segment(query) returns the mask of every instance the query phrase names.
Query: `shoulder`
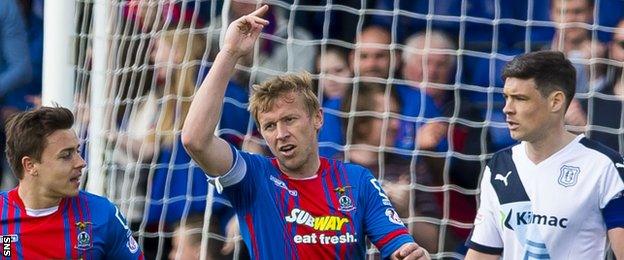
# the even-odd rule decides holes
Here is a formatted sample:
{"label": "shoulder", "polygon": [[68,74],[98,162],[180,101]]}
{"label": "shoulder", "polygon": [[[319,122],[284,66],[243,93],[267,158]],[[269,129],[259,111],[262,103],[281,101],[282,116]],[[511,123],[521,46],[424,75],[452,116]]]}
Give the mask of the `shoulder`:
{"label": "shoulder", "polygon": [[591,156],[591,159],[596,162],[605,165],[605,167],[613,167],[619,174],[624,181],[624,159],[618,152],[599,142],[583,137],[579,142],[580,145],[585,148],[588,152],[586,156]]}
{"label": "shoulder", "polygon": [[502,168],[511,168],[511,166],[515,165],[515,164],[513,160],[513,153],[514,147],[518,146],[519,145],[514,145],[514,146],[503,149],[493,154],[493,155],[488,162],[487,165],[490,169],[491,170]]}
{"label": "shoulder", "polygon": [[374,178],[371,171],[367,168],[361,165],[354,163],[350,163],[344,162],[340,160],[331,159],[327,159],[328,165],[330,171],[334,171],[339,174],[344,174],[348,180],[349,179],[351,183],[356,183],[360,181],[367,181],[371,178]]}
{"label": "shoulder", "polygon": [[[263,167],[273,167],[273,165],[272,161],[274,161],[273,158],[268,157],[264,155],[252,153],[250,152],[244,151],[232,146],[231,149],[235,149],[237,154],[247,163],[249,164],[253,164],[256,166],[261,166],[260,170],[265,168]],[[256,168],[252,167],[251,169],[253,170]]]}
{"label": "shoulder", "polygon": [[17,203],[9,196],[9,192],[12,192],[10,191],[3,191],[5,192],[0,192],[0,204],[1,206],[8,205],[12,206],[16,208],[20,208],[19,203]]}
{"label": "shoulder", "polygon": [[341,160],[333,159],[327,159],[330,167],[343,167],[346,173],[351,174],[362,174],[366,172],[370,172],[370,170],[363,166],[359,164],[350,162],[345,162]]}
{"label": "shoulder", "polygon": [[614,164],[618,163],[621,164],[623,160],[622,156],[618,152],[599,142],[583,137],[579,142],[582,146],[596,154],[593,155],[599,158],[606,159]]}
{"label": "shoulder", "polygon": [[116,210],[116,206],[108,199],[104,197],[97,195],[84,191],[80,191],[77,199],[87,203],[92,215],[96,216],[100,215],[101,216],[109,216],[105,213],[114,214]]}
{"label": "shoulder", "polygon": [[86,191],[81,190],[79,193],[78,197],[81,199],[86,200],[91,203],[93,203],[99,205],[106,205],[113,204],[108,199],[102,196],[97,195]]}

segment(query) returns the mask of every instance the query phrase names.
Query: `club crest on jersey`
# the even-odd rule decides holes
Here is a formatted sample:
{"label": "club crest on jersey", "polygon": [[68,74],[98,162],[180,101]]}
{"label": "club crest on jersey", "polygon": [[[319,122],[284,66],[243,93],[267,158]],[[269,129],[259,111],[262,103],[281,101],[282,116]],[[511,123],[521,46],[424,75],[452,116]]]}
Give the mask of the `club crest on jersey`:
{"label": "club crest on jersey", "polygon": [[91,236],[89,233],[89,225],[91,225],[91,222],[84,222],[80,221],[75,223],[76,226],[78,230],[76,249],[81,250],[86,250],[92,248],[93,244],[92,243]]}
{"label": "club crest on jersey", "polygon": [[346,195],[346,190],[347,188],[351,188],[351,186],[346,186],[342,187],[338,187],[333,190],[338,194],[339,198],[339,202],[340,206],[339,210],[345,212],[351,211],[355,209],[355,207],[350,197]]}
{"label": "club crest on jersey", "polygon": [[129,250],[133,254],[137,252],[139,248],[138,244],[134,238],[130,235],[129,237],[128,235],[128,240],[126,244],[126,246]]}
{"label": "club crest on jersey", "polygon": [[389,221],[398,225],[404,225],[401,219],[398,214],[395,210],[391,208],[387,208],[385,212],[385,215],[388,217]]}
{"label": "club crest on jersey", "polygon": [[574,186],[577,182],[579,173],[580,173],[580,169],[581,168],[572,166],[565,165],[561,167],[560,171],[560,175],[558,179],[558,183],[563,186],[566,187]]}

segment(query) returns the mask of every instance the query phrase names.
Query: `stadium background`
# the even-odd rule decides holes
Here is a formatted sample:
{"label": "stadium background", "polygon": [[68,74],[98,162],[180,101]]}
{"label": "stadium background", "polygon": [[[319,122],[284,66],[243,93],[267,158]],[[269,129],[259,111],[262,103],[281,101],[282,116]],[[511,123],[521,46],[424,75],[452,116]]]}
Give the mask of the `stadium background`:
{"label": "stadium background", "polygon": [[[478,181],[485,162],[494,151],[512,145],[502,113],[501,69],[514,55],[541,49],[563,50],[575,64],[578,73],[577,106],[569,117],[570,129],[603,141],[623,152],[621,97],[605,91],[621,73],[622,61],[610,57],[609,47],[624,44],[612,41],[618,22],[624,18],[624,0],[558,1],[559,5],[571,6],[577,2],[590,5],[579,9],[559,9],[559,15],[570,18],[563,24],[553,20],[552,3],[548,1],[474,0],[366,0],[324,1],[304,0],[264,1],[272,6],[269,18],[273,25],[266,28],[253,55],[239,65],[237,74],[228,87],[218,134],[233,144],[258,152],[266,152],[246,108],[249,86],[273,75],[304,70],[310,71],[318,86],[318,93],[326,113],[326,125],[320,140],[323,155],[350,160],[348,151],[356,149],[374,152],[377,159],[371,167],[383,182],[400,183],[398,190],[408,197],[404,222],[416,231],[424,223],[434,228],[436,239],[420,243],[433,243],[433,258],[461,258],[465,251],[462,245],[470,230],[477,205]],[[256,6],[255,1],[179,0],[139,0],[119,1],[63,0],[56,6],[45,5],[43,0],[19,0],[27,43],[24,47],[30,55],[30,71],[14,87],[2,92],[2,116],[37,105],[42,91],[44,104],[55,102],[72,108],[78,119],[77,128],[90,167],[82,182],[86,189],[110,198],[126,215],[148,258],[167,258],[177,222],[190,226],[189,233],[199,234],[202,251],[218,252],[231,214],[224,199],[214,194],[201,171],[184,151],[179,140],[181,125],[194,89],[205,75],[217,51],[222,24],[243,7]],[[439,133],[442,139],[429,148],[419,144],[396,145],[386,138],[395,120],[416,126],[415,133]],[[371,84],[384,89],[386,104],[360,112],[356,105],[340,107],[344,98],[356,99],[360,88]],[[357,118],[381,119],[380,141],[366,144],[358,143]],[[364,48],[386,53],[388,65],[386,75],[366,74]],[[388,30],[389,42],[370,45],[362,44],[361,33],[372,26]],[[565,45],[565,31],[556,32],[559,27],[572,31],[580,27],[588,44],[577,49]],[[438,78],[433,74],[415,79],[407,67],[416,66],[425,71],[438,65],[448,69]],[[414,111],[391,111],[388,102],[396,91],[402,108],[418,103]],[[352,64],[346,75],[317,69],[335,63]],[[325,87],[340,83],[348,87],[339,98],[330,96]],[[11,188],[15,183],[6,165],[2,174],[2,189]],[[425,37],[421,46],[407,44],[406,40],[417,32]],[[0,73],[17,67],[0,56]],[[408,95],[399,90],[402,86],[422,90],[418,96]],[[239,243],[228,257],[245,258]],[[439,45],[435,34],[446,35],[448,44]],[[422,210],[420,203],[430,203],[433,210]],[[428,125],[443,126],[426,132],[422,128]],[[446,62],[442,64],[428,63],[428,57]],[[320,61],[337,52],[337,60]],[[10,36],[2,35],[0,41],[6,45]],[[398,161],[408,167],[391,168]],[[427,113],[431,101],[436,112]],[[417,55],[417,64],[408,64]],[[434,96],[443,92],[440,102]]]}

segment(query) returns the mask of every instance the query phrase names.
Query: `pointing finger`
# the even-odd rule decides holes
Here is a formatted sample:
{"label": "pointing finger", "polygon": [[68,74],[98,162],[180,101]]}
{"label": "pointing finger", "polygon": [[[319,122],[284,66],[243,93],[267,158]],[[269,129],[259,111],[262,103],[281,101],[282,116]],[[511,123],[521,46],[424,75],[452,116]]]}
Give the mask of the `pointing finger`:
{"label": "pointing finger", "polygon": [[269,8],[267,4],[264,5],[248,15],[252,16],[261,17],[266,13],[266,12]]}

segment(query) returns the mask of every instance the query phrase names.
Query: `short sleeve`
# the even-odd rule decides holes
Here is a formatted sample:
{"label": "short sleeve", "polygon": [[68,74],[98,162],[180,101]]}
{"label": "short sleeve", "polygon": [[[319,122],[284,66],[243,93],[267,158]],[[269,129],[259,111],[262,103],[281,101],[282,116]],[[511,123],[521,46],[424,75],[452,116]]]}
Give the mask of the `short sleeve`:
{"label": "short sleeve", "polygon": [[106,255],[106,259],[143,259],[144,257],[136,240],[132,237],[132,233],[128,227],[125,219],[117,207],[110,202],[109,216],[107,226],[108,224],[108,232],[106,244],[108,248]]}
{"label": "short sleeve", "polygon": [[474,226],[470,236],[466,243],[466,246],[477,251],[488,254],[501,254],[503,250],[503,244],[501,234],[498,226],[497,225],[497,197],[490,182],[491,174],[489,167],[486,167],[481,182],[480,205],[474,222]]}
{"label": "short sleeve", "polygon": [[414,241],[407,229],[401,220],[398,214],[392,206],[389,199],[381,187],[379,183],[368,170],[364,170],[362,185],[362,192],[361,197],[365,206],[365,233],[373,243],[380,250],[382,258],[386,259],[395,251],[404,244],[409,243]]}
{"label": "short sleeve", "polygon": [[208,181],[215,186],[218,193],[222,193],[223,189],[227,187],[235,185],[242,181],[246,175],[247,169],[247,165],[245,161],[242,157],[239,151],[232,145],[230,145],[230,149],[232,154],[233,161],[232,166],[229,171],[221,176],[215,177],[208,177]]}
{"label": "short sleeve", "polygon": [[618,196],[624,189],[624,182],[622,176],[624,176],[624,168],[624,162],[616,162],[607,166],[600,182],[601,187],[600,190],[600,208],[602,209],[612,200]]}
{"label": "short sleeve", "polygon": [[624,227],[624,208],[624,182],[622,177],[624,170],[624,164],[621,160],[607,166],[600,182],[601,187],[600,190],[600,208],[602,212],[603,219],[608,230],[609,229],[620,227]]}
{"label": "short sleeve", "polygon": [[225,174],[215,178],[209,177],[209,182],[215,186],[217,192],[222,193],[231,203],[234,208],[241,209],[249,208],[253,204],[258,187],[258,183],[260,183],[259,176],[263,176],[268,169],[270,163],[265,157],[240,151],[231,145],[231,151],[233,154],[234,161],[230,170]]}

